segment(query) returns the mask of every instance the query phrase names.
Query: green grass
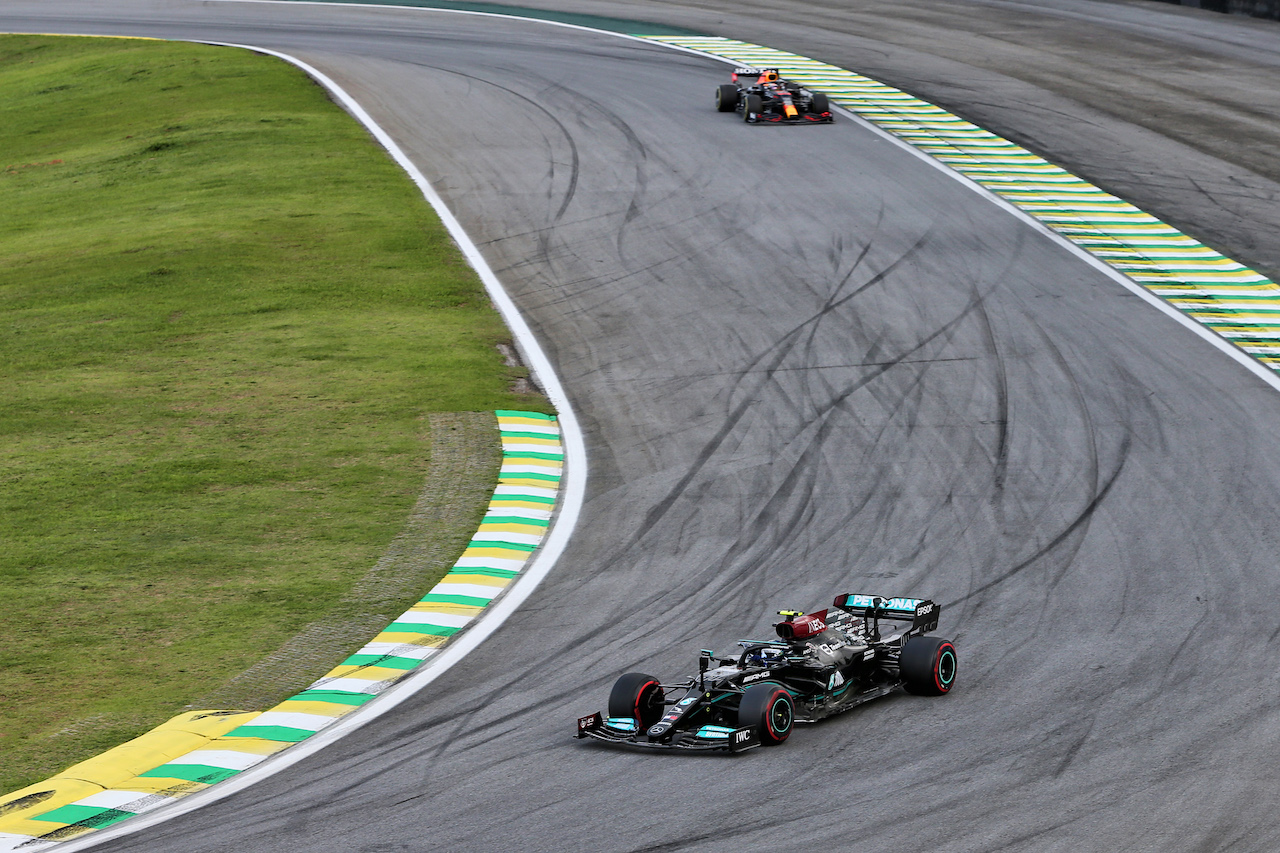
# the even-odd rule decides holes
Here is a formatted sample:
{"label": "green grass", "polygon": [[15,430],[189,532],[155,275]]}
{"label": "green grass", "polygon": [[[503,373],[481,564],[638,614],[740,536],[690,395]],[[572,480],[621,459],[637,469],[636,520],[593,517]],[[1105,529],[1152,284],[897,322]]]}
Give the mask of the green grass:
{"label": "green grass", "polygon": [[0,604],[0,793],[32,783],[161,722],[272,651],[300,629],[330,612],[399,531],[426,475],[428,413],[548,407],[544,399],[510,391],[518,372],[504,367],[495,345],[509,337],[474,275],[412,184],[360,127],[299,71],[276,60],[233,49],[133,40],[0,36]]}

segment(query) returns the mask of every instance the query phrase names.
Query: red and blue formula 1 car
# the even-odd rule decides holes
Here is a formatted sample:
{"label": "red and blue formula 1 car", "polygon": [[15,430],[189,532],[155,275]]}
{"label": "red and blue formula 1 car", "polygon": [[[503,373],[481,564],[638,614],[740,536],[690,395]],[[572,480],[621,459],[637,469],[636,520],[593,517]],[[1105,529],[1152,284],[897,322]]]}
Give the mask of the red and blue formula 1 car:
{"label": "red and blue formula 1 car", "polygon": [[732,75],[733,82],[717,87],[715,102],[717,110],[723,112],[739,111],[746,123],[830,123],[834,121],[827,94],[812,91],[793,81],[782,79],[777,69],[736,68]]}
{"label": "red and blue formula 1 car", "polygon": [[956,650],[950,641],[924,635],[937,629],[940,606],[928,600],[847,594],[837,596],[831,608],[804,615],[796,611],[778,611],[786,619],[774,625],[778,640],[739,640],[742,651],[735,657],[717,660],[712,650],[701,651],[698,675],[677,683],[663,683],[646,673],[632,672],[620,676],[610,693],[607,715],[599,712],[578,719],[576,736],[638,747],[739,752],[762,745],[780,744],[788,738],[795,723],[814,722],[900,689],[919,695],[944,695],[952,689],[957,671]]}

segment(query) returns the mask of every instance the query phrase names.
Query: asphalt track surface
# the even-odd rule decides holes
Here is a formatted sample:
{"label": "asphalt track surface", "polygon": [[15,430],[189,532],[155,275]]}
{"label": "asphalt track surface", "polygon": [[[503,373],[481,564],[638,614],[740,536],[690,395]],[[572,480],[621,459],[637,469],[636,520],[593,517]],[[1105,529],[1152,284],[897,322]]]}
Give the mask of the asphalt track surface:
{"label": "asphalt track surface", "polygon": [[[586,427],[591,474],[581,525],[561,562],[518,613],[461,664],[375,724],[244,792],[100,848],[113,851],[580,851],[825,849],[848,850],[1268,850],[1280,847],[1273,794],[1280,786],[1280,684],[1275,665],[1279,595],[1280,393],[1020,220],[853,122],[796,129],[749,127],[709,108],[720,64],[636,42],[539,24],[420,12],[136,0],[105,3],[11,0],[0,7],[0,30],[137,34],[252,43],[293,53],[338,80],[396,137],[463,222],[542,339]],[[688,671],[700,646],[727,651],[737,637],[766,635],[776,608],[820,606],[842,591],[930,596],[944,604],[940,633],[957,641],[961,665],[957,689],[944,699],[897,696],[797,732],[785,746],[736,757],[632,754],[572,740],[573,718],[602,706],[616,674],[639,667],[668,678]],[[630,4],[632,16],[696,24],[698,5]],[[822,44],[724,31],[830,60]],[[1059,30],[1086,41],[1089,20],[1046,14]],[[1131,163],[1134,185],[1162,163]],[[620,4],[564,4],[615,13]],[[1102,151],[1099,168],[1124,169]]]}

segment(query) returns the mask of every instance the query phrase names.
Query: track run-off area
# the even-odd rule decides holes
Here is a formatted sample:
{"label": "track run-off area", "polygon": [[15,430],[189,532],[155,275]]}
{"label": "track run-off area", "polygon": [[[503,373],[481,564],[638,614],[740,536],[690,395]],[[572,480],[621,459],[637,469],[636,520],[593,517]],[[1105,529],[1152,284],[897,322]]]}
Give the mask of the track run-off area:
{"label": "track run-off area", "polygon": [[[1280,396],[1261,376],[1055,238],[876,131],[846,117],[829,127],[750,127],[710,108],[725,63],[656,44],[540,22],[419,10],[260,3],[10,2],[0,12],[0,29],[176,38],[249,44],[290,54],[335,80],[394,138],[470,235],[543,344],[585,429],[591,476],[574,538],[536,592],[462,662],[371,724],[242,791],[98,846],[104,850],[756,850],[792,844],[872,851],[913,844],[943,850],[1272,849],[1277,716],[1276,599]],[[940,634],[957,642],[959,686],[945,699],[896,696],[797,732],[785,746],[733,758],[635,755],[573,741],[572,720],[601,706],[616,675],[637,668],[670,678],[691,669],[698,648],[730,649],[735,638],[764,634],[778,608],[822,608],[840,591],[921,596],[943,603]],[[974,14],[1040,15],[1082,38],[1099,25],[1080,9],[1187,18],[1153,4],[986,4]],[[783,29],[775,43],[746,27],[733,35],[864,70],[841,57],[875,36]],[[566,3],[571,8],[715,29],[693,6]],[[1171,191],[1146,209],[1189,230],[1200,214]],[[1243,241],[1243,260],[1267,274],[1272,248]],[[974,84],[976,109],[1016,97]],[[1153,165],[1135,159],[1127,176],[1136,186]],[[1244,175],[1250,193],[1266,179]]]}

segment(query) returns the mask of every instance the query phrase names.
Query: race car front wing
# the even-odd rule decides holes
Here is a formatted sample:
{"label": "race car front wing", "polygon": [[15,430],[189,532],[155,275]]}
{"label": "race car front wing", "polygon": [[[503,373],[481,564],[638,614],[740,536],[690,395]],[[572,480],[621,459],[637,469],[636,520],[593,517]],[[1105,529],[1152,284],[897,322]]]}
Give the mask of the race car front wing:
{"label": "race car front wing", "polygon": [[655,749],[708,751],[719,750],[737,753],[758,747],[762,744],[756,727],[750,726],[736,729],[722,726],[704,725],[696,729],[677,731],[672,735],[658,740],[651,740],[639,730],[639,724],[636,719],[628,717],[605,717],[600,711],[578,719],[576,735],[579,739],[592,738],[610,743]]}
{"label": "race car front wing", "polygon": [[800,113],[794,117],[789,117],[783,114],[772,112],[755,113],[753,118],[748,119],[749,123],[790,124],[821,123],[834,123],[834,116],[830,111],[819,114]]}

